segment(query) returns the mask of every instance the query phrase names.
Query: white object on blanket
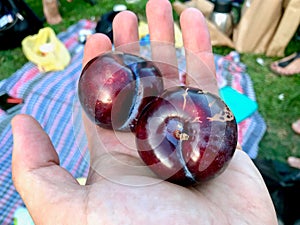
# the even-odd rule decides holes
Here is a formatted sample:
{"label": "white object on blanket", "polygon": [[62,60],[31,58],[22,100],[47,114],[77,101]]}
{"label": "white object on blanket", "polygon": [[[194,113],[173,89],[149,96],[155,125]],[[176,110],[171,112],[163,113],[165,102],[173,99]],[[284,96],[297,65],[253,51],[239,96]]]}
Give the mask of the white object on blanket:
{"label": "white object on blanket", "polygon": [[256,61],[259,65],[264,66],[265,64],[263,59],[261,58],[257,58]]}
{"label": "white object on blanket", "polygon": [[25,207],[20,207],[15,211],[14,216],[14,225],[34,225],[34,223],[28,211]]}

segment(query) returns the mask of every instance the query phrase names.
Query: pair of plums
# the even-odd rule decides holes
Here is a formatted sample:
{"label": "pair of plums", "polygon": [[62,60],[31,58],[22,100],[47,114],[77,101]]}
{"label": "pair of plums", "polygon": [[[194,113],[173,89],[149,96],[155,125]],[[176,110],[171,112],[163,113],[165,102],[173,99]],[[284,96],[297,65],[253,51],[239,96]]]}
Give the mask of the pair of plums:
{"label": "pair of plums", "polygon": [[224,171],[233,155],[237,144],[237,127],[235,119],[232,113],[225,103],[218,97],[212,94],[196,88],[184,86],[177,86],[165,89],[161,73],[154,62],[132,54],[117,52],[107,52],[89,61],[82,71],[78,85],[79,100],[89,118],[102,128],[111,129],[118,132],[135,132],[136,141],[136,147],[141,158],[149,168],[161,178],[180,185],[192,185],[212,178]]}

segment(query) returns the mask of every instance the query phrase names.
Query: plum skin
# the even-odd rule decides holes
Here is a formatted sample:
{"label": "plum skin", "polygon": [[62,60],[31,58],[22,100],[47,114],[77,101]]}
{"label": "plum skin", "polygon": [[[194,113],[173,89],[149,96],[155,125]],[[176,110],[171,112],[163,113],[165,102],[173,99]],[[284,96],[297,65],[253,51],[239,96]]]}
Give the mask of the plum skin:
{"label": "plum skin", "polygon": [[151,100],[163,92],[163,85],[162,76],[160,72],[156,67],[153,62],[132,54],[119,52],[107,52],[96,57],[88,62],[81,73],[78,84],[78,92],[79,100],[89,118],[98,125],[103,128],[124,131],[134,130],[137,118],[142,108]]}
{"label": "plum skin", "polygon": [[219,97],[196,88],[179,86],[167,89],[164,93],[146,106],[138,119],[136,130],[136,143],[139,155],[146,164],[160,177],[165,180],[185,186],[199,183],[211,179],[224,171],[232,157],[235,151],[237,143],[237,125],[234,116],[227,106]]}

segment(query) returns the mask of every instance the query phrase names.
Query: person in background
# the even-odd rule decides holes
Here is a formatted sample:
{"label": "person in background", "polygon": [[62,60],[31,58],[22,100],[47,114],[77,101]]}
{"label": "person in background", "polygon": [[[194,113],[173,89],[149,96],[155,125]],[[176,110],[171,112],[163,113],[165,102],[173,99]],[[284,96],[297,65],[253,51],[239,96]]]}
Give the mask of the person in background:
{"label": "person in background", "polygon": [[274,73],[279,75],[286,76],[291,76],[296,74],[300,74],[300,51],[292,54],[279,60],[272,63],[271,62],[270,68]]}
{"label": "person in background", "polygon": [[292,123],[292,129],[293,129],[295,133],[300,134],[300,119],[298,119],[298,120]]}
{"label": "person in background", "polygon": [[[274,62],[270,64],[270,68],[273,73],[283,76],[292,76],[296,74],[300,74],[300,51],[298,51],[288,56]],[[293,156],[289,156],[287,160],[288,164],[293,167],[300,169],[300,158],[295,157]],[[300,134],[300,118],[293,122],[291,127],[296,134]]]}
{"label": "person in background", "polygon": [[[289,156],[287,160],[288,164],[293,167],[295,168],[300,169],[300,159],[299,157]],[[299,135],[300,135],[300,119],[298,119],[298,120],[292,123],[292,128],[295,133]]]}
{"label": "person in background", "polygon": [[[43,9],[44,15],[46,19],[47,23],[53,25],[58,24],[63,21],[62,20],[61,13],[60,15],[58,4],[58,0],[42,0],[43,5]],[[73,0],[68,0],[66,1],[70,2]]]}

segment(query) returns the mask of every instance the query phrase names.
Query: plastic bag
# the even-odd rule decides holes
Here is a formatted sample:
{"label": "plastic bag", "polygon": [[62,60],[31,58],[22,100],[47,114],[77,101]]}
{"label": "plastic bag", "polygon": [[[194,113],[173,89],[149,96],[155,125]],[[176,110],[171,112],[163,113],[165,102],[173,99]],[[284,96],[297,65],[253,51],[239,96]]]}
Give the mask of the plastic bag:
{"label": "plastic bag", "polygon": [[22,42],[22,48],[23,52],[29,61],[33,62],[38,66],[39,70],[45,72],[63,70],[69,63],[71,58],[69,53],[67,49],[61,41],[57,38],[53,29],[49,27],[46,27],[39,30],[38,34],[32,35],[25,38]]}

